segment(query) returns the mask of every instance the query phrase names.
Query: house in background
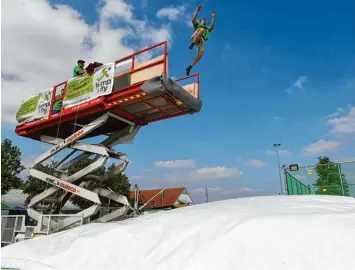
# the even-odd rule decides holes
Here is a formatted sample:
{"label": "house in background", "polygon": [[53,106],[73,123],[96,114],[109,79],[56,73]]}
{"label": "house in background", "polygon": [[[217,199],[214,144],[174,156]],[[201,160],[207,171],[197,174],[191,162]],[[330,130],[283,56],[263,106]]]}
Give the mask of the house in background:
{"label": "house in background", "polygon": [[138,192],[138,208],[146,204],[144,208],[145,211],[150,210],[166,210],[193,205],[193,201],[186,188],[184,187],[180,187],[178,188],[154,189],[148,190],[144,190],[130,191],[130,199],[133,207],[134,203],[135,197],[135,192]]}

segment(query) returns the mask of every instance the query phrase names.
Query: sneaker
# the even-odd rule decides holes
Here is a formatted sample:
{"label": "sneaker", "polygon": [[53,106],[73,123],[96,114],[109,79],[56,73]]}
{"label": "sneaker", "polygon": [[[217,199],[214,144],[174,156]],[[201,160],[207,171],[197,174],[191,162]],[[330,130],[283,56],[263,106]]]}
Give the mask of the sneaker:
{"label": "sneaker", "polygon": [[190,74],[191,68],[193,67],[190,66],[186,68],[186,76],[189,76]]}

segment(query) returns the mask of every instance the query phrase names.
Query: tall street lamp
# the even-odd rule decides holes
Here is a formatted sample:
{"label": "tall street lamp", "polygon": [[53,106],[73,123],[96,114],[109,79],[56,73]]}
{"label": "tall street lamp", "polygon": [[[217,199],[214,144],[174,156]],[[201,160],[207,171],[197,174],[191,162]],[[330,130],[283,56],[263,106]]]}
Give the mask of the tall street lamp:
{"label": "tall street lamp", "polygon": [[281,173],[281,170],[280,161],[278,148],[282,145],[279,143],[275,143],[277,144],[273,144],[273,147],[277,148],[276,149],[278,164],[278,169],[280,180],[280,187],[281,193],[280,193],[282,196],[283,192],[282,177]]}

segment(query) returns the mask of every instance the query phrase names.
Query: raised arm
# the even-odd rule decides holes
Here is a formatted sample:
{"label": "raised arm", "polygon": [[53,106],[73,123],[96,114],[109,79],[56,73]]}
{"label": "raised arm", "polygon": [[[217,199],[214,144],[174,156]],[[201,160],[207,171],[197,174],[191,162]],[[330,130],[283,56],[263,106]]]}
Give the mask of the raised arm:
{"label": "raised arm", "polygon": [[212,32],[214,28],[215,24],[215,20],[216,12],[214,9],[212,12],[212,18],[211,25],[209,27],[209,31]]}
{"label": "raised arm", "polygon": [[192,22],[193,26],[195,26],[197,22],[196,23],[197,16],[199,12],[202,8],[202,4],[200,4],[197,8],[192,18]]}

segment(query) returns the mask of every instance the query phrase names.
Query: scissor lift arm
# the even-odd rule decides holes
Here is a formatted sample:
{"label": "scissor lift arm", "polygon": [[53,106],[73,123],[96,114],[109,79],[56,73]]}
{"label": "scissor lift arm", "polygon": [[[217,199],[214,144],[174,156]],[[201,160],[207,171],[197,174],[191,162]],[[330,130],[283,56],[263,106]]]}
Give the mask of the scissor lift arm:
{"label": "scissor lift arm", "polygon": [[[128,165],[129,161],[124,153],[115,151],[113,147],[118,144],[132,142],[140,127],[132,122],[126,120],[122,118],[118,119],[116,115],[106,112],[89,124],[84,126],[67,138],[63,139],[42,135],[40,139],[44,142],[55,145],[53,147],[41,155],[35,160],[34,165],[30,170],[30,175],[48,183],[53,186],[33,198],[28,206],[28,215],[38,221],[42,215],[34,208],[39,204],[43,202],[57,193],[61,190],[65,191],[64,195],[57,196],[51,208],[52,212],[57,211],[69,200],[71,196],[76,195],[95,203],[90,207],[83,210],[78,214],[83,216],[84,219],[97,213],[98,209],[101,204],[100,196],[106,197],[123,205],[124,206],[119,209],[99,218],[97,222],[106,222],[117,218],[123,215],[129,210],[134,210],[126,197],[103,188],[98,188],[90,189],[92,181],[104,181],[113,176],[125,170]],[[99,144],[90,144],[79,142],[80,138],[84,137],[99,127],[105,124],[110,117],[114,117],[116,120],[125,122],[129,125],[125,128],[109,135],[110,136]],[[41,164],[53,156],[66,148],[74,149],[60,161],[56,166],[54,175],[45,173],[39,169],[44,165]],[[104,174],[102,178],[91,174],[103,167],[104,167],[109,158],[119,159],[123,162],[116,166],[114,170]],[[67,172],[73,166],[83,159],[95,155],[92,163],[83,169],[69,176]],[[62,228],[72,225],[73,221],[69,219],[61,224]],[[68,161],[77,151],[84,152]]]}

